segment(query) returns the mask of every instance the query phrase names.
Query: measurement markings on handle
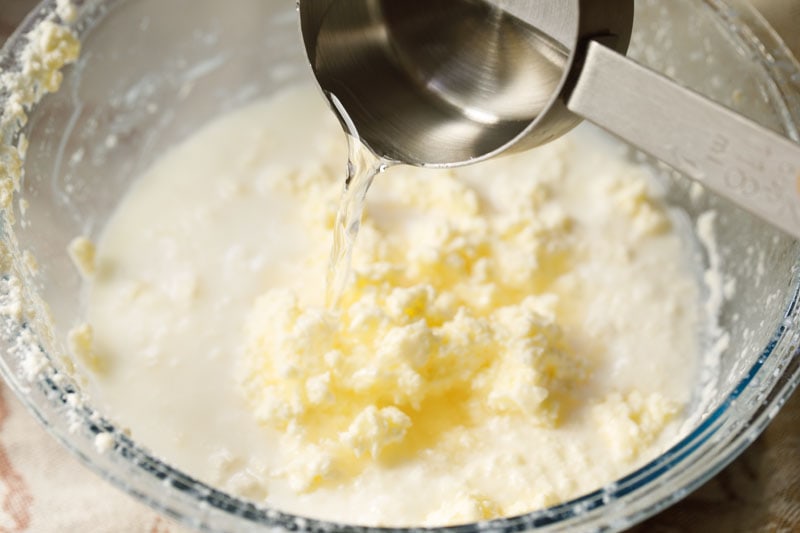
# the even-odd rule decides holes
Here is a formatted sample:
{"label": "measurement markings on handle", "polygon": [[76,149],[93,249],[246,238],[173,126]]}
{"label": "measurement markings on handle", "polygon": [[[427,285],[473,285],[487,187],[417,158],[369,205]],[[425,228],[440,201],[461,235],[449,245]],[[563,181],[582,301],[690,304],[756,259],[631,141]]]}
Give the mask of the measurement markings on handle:
{"label": "measurement markings on handle", "polygon": [[[680,145],[667,148],[678,167],[687,171],[691,175],[723,194],[744,199],[759,211],[774,218],[782,218],[800,227],[800,165],[781,159],[774,147],[762,142],[743,143],[735,141],[725,133],[717,132],[709,136],[706,147],[692,147],[685,151]],[[698,154],[693,157],[687,154]]]}

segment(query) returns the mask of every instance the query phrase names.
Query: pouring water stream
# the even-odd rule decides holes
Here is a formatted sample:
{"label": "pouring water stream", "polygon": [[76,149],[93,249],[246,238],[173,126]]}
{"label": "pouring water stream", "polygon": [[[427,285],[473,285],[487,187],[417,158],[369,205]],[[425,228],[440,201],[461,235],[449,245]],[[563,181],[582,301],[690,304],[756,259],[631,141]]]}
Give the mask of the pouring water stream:
{"label": "pouring water stream", "polygon": [[329,309],[335,308],[342,296],[350,276],[352,255],[359,230],[367,193],[376,175],[384,171],[395,162],[377,156],[366,146],[362,143],[352,122],[337,98],[333,95],[329,95],[344,126],[348,149],[348,157],[344,187],[340,198],[333,230],[333,239],[326,279],[326,304]]}

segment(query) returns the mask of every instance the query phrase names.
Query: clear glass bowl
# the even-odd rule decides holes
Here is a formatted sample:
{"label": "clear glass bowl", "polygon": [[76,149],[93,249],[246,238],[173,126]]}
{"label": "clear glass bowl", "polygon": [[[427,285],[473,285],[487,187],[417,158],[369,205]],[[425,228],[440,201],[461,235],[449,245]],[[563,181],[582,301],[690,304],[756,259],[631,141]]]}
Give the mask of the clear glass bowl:
{"label": "clear glass bowl", "polygon": [[[155,508],[191,526],[212,531],[327,530],[350,527],[294,516],[221,492],[173,468],[142,447],[84,401],[63,355],[63,334],[81,310],[81,283],[64,251],[69,241],[77,234],[97,235],[130,182],[167,148],[188,135],[213,116],[268,94],[287,84],[309,79],[310,73],[302,54],[293,1],[238,0],[234,5],[213,0],[83,0],[74,27],[84,44],[80,61],[66,70],[63,87],[34,106],[24,128],[10,127],[1,132],[4,145],[16,146],[23,131],[31,143],[24,159],[25,176],[19,196],[29,204],[22,224],[0,227],[2,243],[14,256],[4,263],[0,286],[0,311],[20,283],[26,311],[20,319],[12,313],[0,313],[0,372],[26,405],[59,441],[102,477]],[[798,381],[798,243],[716,197],[692,194],[691,183],[650,161],[663,174],[670,201],[682,207],[692,221],[709,208],[717,210],[721,270],[736,283],[736,294],[723,308],[719,325],[731,335],[715,375],[706,376],[709,394],[696,397],[696,422],[672,448],[637,471],[601,489],[560,505],[521,516],[450,528],[460,531],[537,529],[543,531],[615,530],[629,526],[677,501],[736,457],[775,415]],[[762,19],[742,0],[639,0],[631,56],[797,141],[800,122],[800,67]],[[0,54],[0,70],[18,71],[26,33],[56,5],[52,0],[44,2],[8,41]],[[40,264],[36,277],[26,267],[20,251],[30,249]],[[103,453],[94,442],[98,432],[113,437],[113,448]],[[0,107],[7,104],[8,95],[0,92]],[[698,251],[698,262],[707,263],[710,259]],[[40,355],[31,366],[31,349]]]}

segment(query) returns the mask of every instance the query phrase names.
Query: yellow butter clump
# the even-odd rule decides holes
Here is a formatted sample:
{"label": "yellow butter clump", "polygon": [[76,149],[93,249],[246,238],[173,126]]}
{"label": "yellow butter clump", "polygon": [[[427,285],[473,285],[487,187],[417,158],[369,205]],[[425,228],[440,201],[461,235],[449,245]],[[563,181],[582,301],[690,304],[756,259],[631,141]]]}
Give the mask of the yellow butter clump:
{"label": "yellow butter clump", "polygon": [[[246,325],[246,350],[240,369],[245,393],[260,421],[285,433],[303,459],[286,467],[286,475],[297,490],[309,490],[321,479],[358,473],[365,461],[386,460],[409,455],[431,444],[454,428],[476,424],[490,416],[523,416],[526,422],[551,428],[571,402],[570,388],[585,377],[585,364],[573,355],[557,322],[558,296],[548,291],[569,254],[570,219],[550,206],[538,209],[548,196],[543,183],[510,212],[498,213],[483,205],[474,191],[447,173],[437,173],[416,184],[416,174],[389,176],[392,198],[402,199],[400,208],[445,214],[425,228],[425,238],[383,231],[378,220],[365,215],[354,265],[355,278],[343,295],[340,307],[334,310],[304,304],[290,289],[274,289],[257,298]],[[326,225],[331,217],[315,217]]]}

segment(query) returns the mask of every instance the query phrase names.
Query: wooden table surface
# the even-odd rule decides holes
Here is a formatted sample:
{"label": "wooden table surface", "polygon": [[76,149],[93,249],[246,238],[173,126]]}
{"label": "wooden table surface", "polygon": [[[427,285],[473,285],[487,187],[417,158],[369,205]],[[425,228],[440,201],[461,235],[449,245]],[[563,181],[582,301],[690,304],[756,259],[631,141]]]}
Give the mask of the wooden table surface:
{"label": "wooden table surface", "polygon": [[[785,532],[800,531],[800,392],[791,398],[765,432],[744,454],[722,472],[684,500],[639,526],[633,531],[662,533],[683,532]],[[117,520],[98,522],[85,514],[77,513],[70,522],[59,521],[53,516],[25,517],[7,522],[0,512],[0,531],[106,531],[125,532],[132,531],[175,532],[182,529],[125,500],[124,496],[105,489],[104,482],[87,474],[72,474],[71,478],[83,485],[95,484],[99,494],[108,494],[108,504],[120,507]],[[800,0],[752,0],[779,32],[800,58]],[[0,42],[34,4],[34,0],[0,0]],[[9,398],[3,403],[2,395],[10,395],[8,391],[0,390],[0,411],[22,409],[14,400]],[[42,429],[30,421],[24,421],[25,433],[41,432],[41,439],[49,440]],[[0,478],[9,466],[3,464],[5,451],[0,443]],[[51,450],[49,454],[62,453],[61,461],[74,461],[64,450]],[[14,472],[15,476],[24,477],[25,472]],[[7,494],[1,508],[6,508]],[[0,412],[0,423],[6,415]]]}

